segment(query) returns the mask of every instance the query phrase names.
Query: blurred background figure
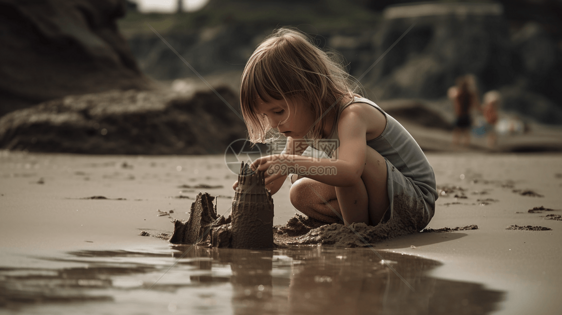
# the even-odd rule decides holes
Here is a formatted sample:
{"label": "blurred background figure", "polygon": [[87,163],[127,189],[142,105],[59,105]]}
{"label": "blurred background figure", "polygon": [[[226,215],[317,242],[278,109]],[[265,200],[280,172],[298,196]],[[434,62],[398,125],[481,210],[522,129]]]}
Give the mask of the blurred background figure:
{"label": "blurred background figure", "polygon": [[448,96],[453,103],[455,116],[452,142],[455,147],[457,145],[466,146],[470,145],[470,133],[472,125],[471,109],[480,109],[479,99],[475,79],[473,75],[464,75],[456,79],[456,86],[450,88],[448,92]]}
{"label": "blurred background figure", "polygon": [[498,120],[498,110],[500,106],[501,98],[501,94],[497,91],[493,90],[486,93],[483,98],[484,101],[482,109],[483,113],[486,123],[487,143],[488,147],[492,149],[496,147],[497,143],[497,136],[496,127]]}

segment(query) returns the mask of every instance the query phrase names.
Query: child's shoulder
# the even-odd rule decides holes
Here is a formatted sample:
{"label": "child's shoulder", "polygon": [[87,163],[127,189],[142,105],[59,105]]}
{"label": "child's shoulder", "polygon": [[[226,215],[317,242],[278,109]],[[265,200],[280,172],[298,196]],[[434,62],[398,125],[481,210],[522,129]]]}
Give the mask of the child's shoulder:
{"label": "child's shoulder", "polygon": [[370,100],[362,97],[358,98],[356,97],[350,102],[343,106],[341,112],[341,116],[345,115],[352,116],[358,116],[367,118],[371,118],[375,119],[374,115],[375,116],[384,118],[383,110]]}
{"label": "child's shoulder", "polygon": [[365,99],[356,99],[352,103],[347,104],[345,108],[341,111],[339,124],[338,128],[345,128],[346,126],[353,125],[360,123],[364,124],[366,127],[368,135],[379,135],[383,131],[386,124],[386,118],[381,109],[378,108],[369,103],[369,100]]}

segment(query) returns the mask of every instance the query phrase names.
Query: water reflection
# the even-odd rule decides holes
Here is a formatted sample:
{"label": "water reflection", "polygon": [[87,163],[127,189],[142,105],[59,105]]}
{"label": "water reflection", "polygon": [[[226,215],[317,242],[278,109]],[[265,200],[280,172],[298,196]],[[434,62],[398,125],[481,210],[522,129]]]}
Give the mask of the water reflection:
{"label": "water reflection", "polygon": [[[504,293],[487,289],[479,284],[430,278],[427,273],[441,264],[437,261],[387,252],[377,252],[367,249],[335,249],[315,247],[262,251],[205,248],[192,246],[175,246],[146,252],[136,251],[77,251],[56,259],[43,259],[49,268],[0,268],[0,307],[25,312],[33,308],[61,313],[72,313],[90,311],[118,314],[124,313],[149,312],[263,314],[485,314],[495,310]],[[64,263],[65,267],[58,268],[57,263]],[[69,262],[77,265],[69,267]]]}

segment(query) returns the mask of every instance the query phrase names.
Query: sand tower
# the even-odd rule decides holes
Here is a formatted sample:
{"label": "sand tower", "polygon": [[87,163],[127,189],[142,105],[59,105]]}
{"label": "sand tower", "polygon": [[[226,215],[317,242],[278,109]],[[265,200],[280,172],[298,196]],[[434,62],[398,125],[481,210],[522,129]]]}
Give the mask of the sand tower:
{"label": "sand tower", "polygon": [[273,200],[270,193],[265,186],[265,176],[264,172],[253,172],[250,168],[249,164],[242,162],[238,179],[238,183],[232,205],[232,248],[259,249],[264,249],[273,248]]}

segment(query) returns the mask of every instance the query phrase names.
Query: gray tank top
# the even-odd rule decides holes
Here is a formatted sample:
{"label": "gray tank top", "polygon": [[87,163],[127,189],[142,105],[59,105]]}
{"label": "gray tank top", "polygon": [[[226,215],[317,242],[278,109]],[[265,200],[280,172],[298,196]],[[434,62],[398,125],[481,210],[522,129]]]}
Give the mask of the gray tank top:
{"label": "gray tank top", "polygon": [[[386,118],[386,126],[383,132],[375,139],[368,140],[366,144],[374,149],[393,165],[405,176],[411,180],[418,191],[423,197],[426,202],[434,209],[435,201],[438,196],[434,171],[421,148],[410,134],[399,122],[389,115],[376,104],[368,99],[360,97],[355,97],[351,102],[341,107],[338,113],[335,125],[329,139],[338,139],[338,129],[337,125],[341,112],[348,106],[355,103],[366,103],[378,109]],[[331,152],[324,152],[329,156],[331,157]],[[314,145],[310,141],[309,145]],[[338,146],[340,142],[336,142]]]}

